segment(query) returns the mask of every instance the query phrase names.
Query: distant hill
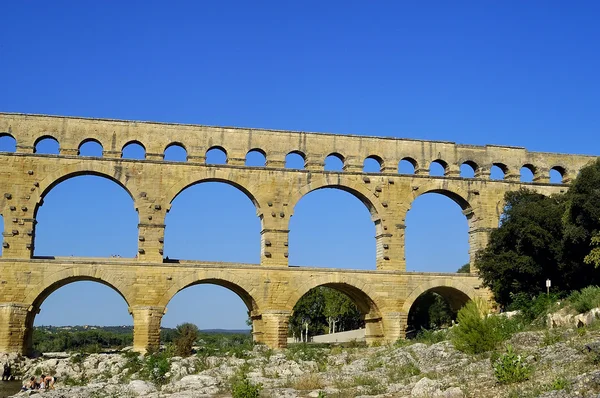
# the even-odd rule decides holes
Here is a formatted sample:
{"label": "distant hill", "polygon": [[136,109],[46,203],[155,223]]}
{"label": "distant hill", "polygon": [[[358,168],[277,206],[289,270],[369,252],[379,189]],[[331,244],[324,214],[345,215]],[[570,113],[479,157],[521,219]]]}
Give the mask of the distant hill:
{"label": "distant hill", "polygon": [[[73,332],[95,330],[117,333],[133,333],[133,326],[130,325],[114,326],[79,325],[75,325],[73,326],[36,326],[35,329],[42,330],[52,333],[54,332],[67,331],[71,331]],[[230,334],[250,334],[252,330],[248,329],[201,329],[201,333]],[[174,331],[176,328],[161,328],[162,331]]]}

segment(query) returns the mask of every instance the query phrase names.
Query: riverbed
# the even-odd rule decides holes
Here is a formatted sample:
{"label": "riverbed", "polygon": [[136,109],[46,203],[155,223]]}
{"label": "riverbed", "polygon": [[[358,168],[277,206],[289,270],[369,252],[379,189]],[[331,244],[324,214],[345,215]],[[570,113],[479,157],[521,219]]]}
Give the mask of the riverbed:
{"label": "riverbed", "polygon": [[0,398],[5,398],[12,395],[16,394],[20,389],[22,384],[21,381],[0,381]]}

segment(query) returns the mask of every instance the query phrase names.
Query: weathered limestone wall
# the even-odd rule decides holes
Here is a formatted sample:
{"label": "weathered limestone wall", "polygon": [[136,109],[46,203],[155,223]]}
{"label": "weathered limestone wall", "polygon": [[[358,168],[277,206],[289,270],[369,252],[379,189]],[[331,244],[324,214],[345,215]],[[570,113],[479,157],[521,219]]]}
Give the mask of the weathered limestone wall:
{"label": "weathered limestone wall", "polygon": [[[185,287],[199,283],[217,283],[237,293],[250,310],[255,340],[273,347],[285,347],[288,319],[297,300],[312,288],[325,285],[341,290],[353,298],[366,318],[366,341],[394,340],[404,336],[409,309],[418,296],[429,289],[441,293],[457,308],[473,297],[491,298],[488,290],[481,288],[475,269],[472,275],[420,273],[407,273],[404,252],[405,218],[415,198],[430,192],[446,195],[459,205],[468,221],[471,260],[487,244],[490,231],[498,226],[505,192],[526,187],[548,195],[565,191],[571,178],[594,157],[530,152],[523,148],[460,145],[456,143],[265,130],[134,122],[0,113],[0,134],[16,138],[16,153],[0,153],[0,213],[4,217],[3,255],[0,261],[0,351],[25,352],[30,348],[32,324],[43,300],[62,285],[83,279],[109,284],[123,296],[134,319],[134,347],[140,351],[158,346],[160,321],[172,296]],[[108,178],[127,190],[139,215],[138,257],[131,259],[109,259],[73,258],[35,259],[34,254],[36,213],[46,194],[57,184],[69,178],[87,174]],[[178,263],[166,262],[163,257],[165,218],[175,197],[189,185],[216,180],[239,188],[254,204],[261,223],[261,264],[237,264],[182,261]],[[363,202],[370,212],[374,226],[377,271],[357,271],[287,267],[289,222],[297,203],[308,193],[321,188],[335,188],[347,191]],[[35,154],[35,144],[43,137],[53,137],[60,143],[60,155]],[[120,159],[124,145],[133,142],[141,143],[147,152],[144,160]],[[163,158],[166,147],[180,144],[187,152],[187,162],[165,162]],[[80,145],[91,140],[102,144],[102,158],[78,157]],[[227,165],[206,165],[206,152],[215,147],[227,153]],[[266,156],[265,167],[245,167],[246,154],[255,149]],[[323,171],[324,160],[331,153],[343,160],[343,172]],[[287,154],[298,153],[305,159],[305,169],[295,170],[284,168]],[[377,159],[382,169],[377,173],[362,173],[365,158]],[[398,163],[405,158],[416,167],[413,175],[398,175]],[[519,171],[524,165],[534,173],[534,183],[519,183]],[[506,172],[503,181],[490,180],[490,169],[494,164]],[[444,166],[445,176],[428,176],[432,161]],[[465,163],[474,168],[475,178],[460,178],[460,166]],[[564,184],[548,184],[550,169],[560,171]]]}

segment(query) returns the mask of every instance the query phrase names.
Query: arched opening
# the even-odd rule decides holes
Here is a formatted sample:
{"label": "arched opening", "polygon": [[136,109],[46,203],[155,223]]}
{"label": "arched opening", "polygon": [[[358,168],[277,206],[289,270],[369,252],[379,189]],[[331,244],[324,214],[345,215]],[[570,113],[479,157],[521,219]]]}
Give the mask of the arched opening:
{"label": "arched opening", "polygon": [[383,163],[382,159],[376,156],[369,156],[364,160],[363,167],[363,172],[368,173],[377,173],[381,172]]}
{"label": "arched opening", "polygon": [[328,155],[325,160],[324,169],[326,171],[343,171],[344,161],[344,157],[341,155],[337,153],[333,153],[333,154]]}
{"label": "arched opening", "polygon": [[93,139],[89,139],[82,142],[78,149],[78,155],[88,157],[103,157],[103,148],[99,141]]}
{"label": "arched opening", "polygon": [[240,344],[246,348],[251,349],[253,339],[251,322],[249,314],[256,306],[251,296],[242,288],[232,283],[222,280],[208,279],[188,286],[182,289],[173,296],[167,306],[167,310],[161,321],[161,344],[169,344],[174,341],[176,328],[180,325],[190,323],[196,326],[200,331],[196,345],[202,350],[209,347],[202,346],[202,342],[212,341],[211,349],[231,349]]}
{"label": "arched opening", "polygon": [[490,179],[493,180],[504,180],[507,169],[505,165],[497,163],[496,163],[492,165],[490,172]]}
{"label": "arched opening", "polygon": [[534,166],[530,165],[524,165],[520,170],[520,181],[523,182],[533,182],[534,177],[535,173],[535,169]]}
{"label": "arched opening", "polygon": [[455,272],[463,265],[469,262],[469,223],[462,211],[469,208],[468,203],[458,196],[447,191],[435,191],[421,195],[414,200],[406,216],[405,245],[407,271],[432,272]]}
{"label": "arched opening", "polygon": [[34,145],[34,153],[39,154],[48,154],[59,155],[59,142],[54,137],[48,136],[43,136],[36,141]]}
{"label": "arched opening", "polygon": [[463,163],[462,162],[460,169],[460,177],[465,178],[475,178],[475,174],[478,168],[477,164],[471,161],[467,161]]}
{"label": "arched opening", "polygon": [[260,263],[260,241],[261,223],[257,215],[257,208],[251,195],[241,187],[234,186],[226,181],[205,181],[186,187],[173,200],[165,221],[164,253],[167,259],[176,259],[254,263]]}
{"label": "arched opening", "polygon": [[289,265],[335,268],[360,269],[375,269],[376,257],[375,227],[371,218],[370,209],[354,194],[346,191],[339,187],[330,187],[323,189],[314,190],[302,197],[295,207],[290,221],[289,244]]}
{"label": "arched opening", "polygon": [[302,152],[296,151],[292,151],[294,152],[291,152],[286,155],[285,164],[285,168],[294,169],[305,169],[306,158],[304,154]]}
{"label": "arched opening", "polygon": [[182,144],[178,143],[172,143],[166,147],[163,158],[165,161],[180,162],[187,162],[187,152],[185,148]]}
{"label": "arched opening", "polygon": [[402,174],[406,174],[410,175],[415,174],[415,171],[417,167],[417,163],[414,159],[410,158],[403,158],[399,163],[399,173]]}
{"label": "arched opening", "polygon": [[376,305],[365,292],[347,283],[325,283],[309,290],[296,301],[288,325],[288,342],[316,342],[327,343],[357,341],[371,343],[374,341],[366,341],[369,336],[382,336],[381,317]]}
{"label": "arched opening", "polygon": [[222,164],[227,164],[227,153],[224,148],[216,146],[218,147],[213,147],[209,149],[206,153],[206,164],[211,164],[215,165]]}
{"label": "arched opening", "polygon": [[139,219],[130,194],[121,186],[107,177],[96,175],[81,175],[68,177],[59,182],[44,193],[42,201],[35,214],[36,222],[34,252],[36,256],[74,256],[97,257],[135,257],[137,253],[138,225]]}
{"label": "arched opening", "polygon": [[143,160],[146,156],[146,152],[145,148],[141,143],[136,141],[133,141],[128,143],[123,147],[122,152],[122,159],[132,159]]}
{"label": "arched opening", "polygon": [[16,141],[14,137],[12,135],[8,134],[0,134],[0,152],[9,152],[13,153],[16,152]]}
{"label": "arched opening", "polygon": [[260,149],[252,149],[247,153],[245,161],[245,165],[251,167],[265,167],[266,163],[266,155],[264,151]]}
{"label": "arched opening", "polygon": [[447,165],[444,161],[440,160],[434,160],[430,165],[430,176],[437,176],[441,177],[445,176]]}
{"label": "arched opening", "polygon": [[48,288],[36,300],[33,305],[33,310],[29,312],[26,328],[26,344],[30,351],[39,353],[72,351],[83,352],[96,352],[104,350],[121,348],[131,345],[133,340],[133,320],[128,311],[128,304],[121,294],[113,287],[100,280],[84,277],[78,277],[64,280]]}
{"label": "arched opening", "polygon": [[414,338],[421,330],[434,330],[448,328],[453,324],[456,318],[458,311],[470,300],[469,296],[457,289],[445,286],[438,286],[430,289],[421,294],[412,304],[408,316],[408,321],[406,333],[407,338]]}
{"label": "arched opening", "polygon": [[560,184],[564,183],[565,169],[559,166],[554,166],[556,167],[551,168],[549,174],[550,179],[550,183],[556,184]]}

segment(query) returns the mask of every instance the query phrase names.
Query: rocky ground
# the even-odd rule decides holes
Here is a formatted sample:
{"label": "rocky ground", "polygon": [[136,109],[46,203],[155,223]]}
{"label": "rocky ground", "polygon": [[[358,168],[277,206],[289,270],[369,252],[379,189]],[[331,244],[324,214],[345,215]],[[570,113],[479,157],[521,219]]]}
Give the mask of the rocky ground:
{"label": "rocky ground", "polygon": [[[497,381],[492,364],[498,354],[468,355],[456,350],[448,340],[434,344],[414,343],[403,346],[324,348],[298,347],[277,352],[258,346],[241,357],[171,357],[162,373],[157,367],[155,374],[144,374],[135,360],[125,354],[93,354],[88,356],[74,355],[63,358],[48,358],[30,359],[11,357],[11,361],[22,375],[39,375],[43,372],[58,376],[56,390],[36,393],[47,397],[231,397],[231,383],[245,374],[251,382],[263,384],[261,396],[268,397],[448,397],[600,397],[600,327],[534,331],[517,333],[505,345],[510,344],[532,370],[528,380],[519,383],[501,384]],[[32,391],[15,395],[26,396]],[[506,351],[501,347],[499,353]]]}

